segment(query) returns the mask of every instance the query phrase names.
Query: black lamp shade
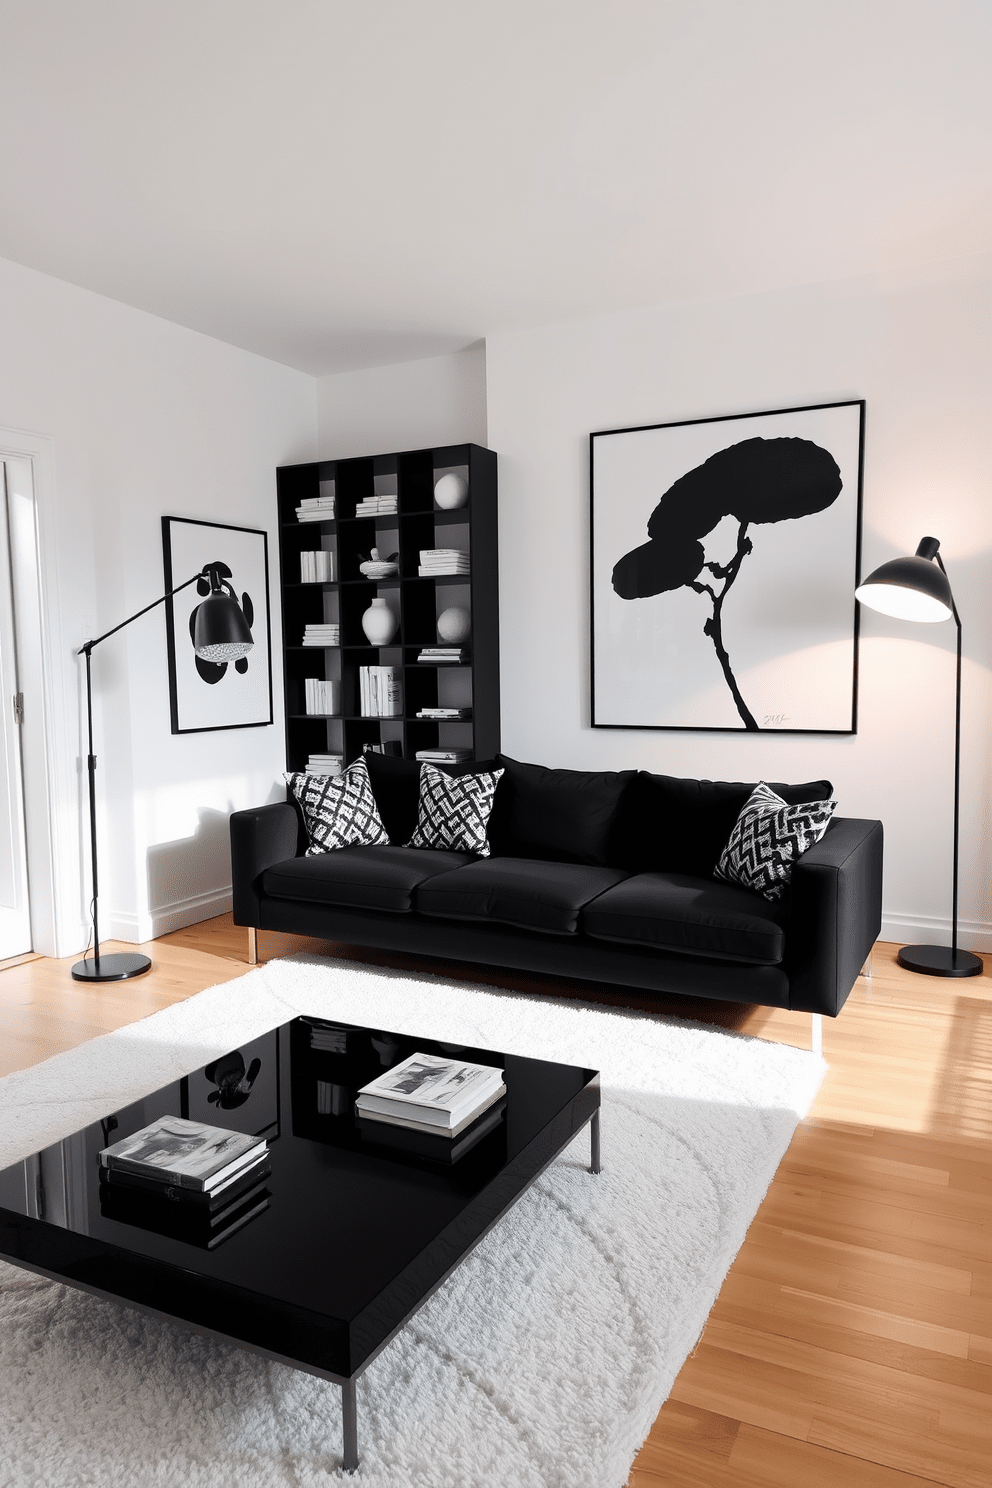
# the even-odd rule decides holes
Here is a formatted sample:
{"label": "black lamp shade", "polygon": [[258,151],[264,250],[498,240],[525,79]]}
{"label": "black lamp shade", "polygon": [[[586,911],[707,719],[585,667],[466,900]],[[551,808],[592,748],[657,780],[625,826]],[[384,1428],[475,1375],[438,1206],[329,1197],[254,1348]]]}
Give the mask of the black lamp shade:
{"label": "black lamp shade", "polygon": [[235,599],[222,592],[213,592],[201,603],[196,613],[194,637],[194,648],[197,656],[204,660],[219,663],[236,660],[252,649],[253,641],[250,629],[241,608]]}
{"label": "black lamp shade", "polygon": [[856,590],[856,597],[863,603],[885,614],[904,619],[922,622],[941,622],[953,617],[953,607],[950,586],[944,572],[926,556],[912,556],[893,559],[877,568]]}

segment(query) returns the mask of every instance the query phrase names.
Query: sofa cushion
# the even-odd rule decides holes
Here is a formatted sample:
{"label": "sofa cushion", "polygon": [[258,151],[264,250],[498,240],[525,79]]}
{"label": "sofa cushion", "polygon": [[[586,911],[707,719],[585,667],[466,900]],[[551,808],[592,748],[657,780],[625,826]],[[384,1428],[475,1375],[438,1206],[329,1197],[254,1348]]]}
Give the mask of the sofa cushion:
{"label": "sofa cushion", "polygon": [[[756,783],[731,782],[687,779],[641,772],[625,792],[608,861],[632,871],[653,871],[711,877],[732,829]],[[794,785],[770,782],[771,788],[790,805],[831,798],[832,784],[823,780]]]}
{"label": "sofa cushion", "polygon": [[837,805],[835,800],[789,805],[763,782],[759,782],[738,817],[714,871],[716,877],[755,890],[769,900],[781,899],[792,876],[793,867],[800,857],[824,835]]}
{"label": "sofa cushion", "polygon": [[502,771],[466,774],[455,779],[426,762],[421,765],[419,810],[417,827],[409,843],[411,847],[434,848],[449,851],[466,851],[484,857],[491,856],[487,828],[495,793]]}
{"label": "sofa cushion", "polygon": [[474,859],[468,854],[390,846],[344,848],[332,853],[288,859],[269,868],[261,875],[261,891],[274,897],[320,903],[408,912],[413,908],[413,896],[417,886],[435,875],[450,875],[452,868],[471,863]]}
{"label": "sofa cushion", "polygon": [[359,757],[337,777],[325,777],[302,772],[288,773],[284,777],[291,793],[302,810],[309,839],[308,855],[322,854],[355,845],[371,846],[388,843],[388,834],[380,816],[364,762]]}
{"label": "sofa cushion", "polygon": [[688,875],[651,872],[629,877],[594,900],[582,911],[582,930],[595,938],[763,965],[778,965],[785,952],[784,910],[749,889]]}
{"label": "sofa cushion", "polygon": [[421,913],[441,918],[481,920],[551,933],[575,934],[583,906],[623,879],[623,871],[586,865],[557,863],[552,866],[535,860],[506,857],[476,861],[419,885],[416,895],[416,907]]}
{"label": "sofa cushion", "polygon": [[[379,811],[392,844],[407,844],[417,828],[420,785],[420,761],[393,755],[385,755],[370,751],[364,757]],[[454,777],[475,773],[491,772],[498,767],[495,759],[446,764],[433,763],[434,767]]]}
{"label": "sofa cushion", "polygon": [[636,779],[636,771],[594,772],[547,768],[543,766],[519,762],[500,753],[497,760],[505,772],[498,790],[488,833],[494,854],[602,866],[610,862],[609,848],[624,790]]}

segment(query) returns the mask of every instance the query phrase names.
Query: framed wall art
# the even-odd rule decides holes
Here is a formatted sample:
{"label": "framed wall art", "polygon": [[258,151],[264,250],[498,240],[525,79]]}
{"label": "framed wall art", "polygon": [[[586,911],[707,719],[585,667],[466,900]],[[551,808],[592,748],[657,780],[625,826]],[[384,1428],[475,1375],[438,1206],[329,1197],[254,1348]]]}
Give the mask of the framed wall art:
{"label": "framed wall art", "polygon": [[231,662],[210,662],[195,656],[192,641],[196,610],[210,591],[205,579],[165,601],[172,732],[176,734],[270,725],[273,721],[267,539],[266,531],[163,515],[162,522],[166,590],[173,589],[209,565],[217,564],[231,587],[251,630],[253,644],[250,653]]}
{"label": "framed wall art", "polygon": [[858,619],[854,593],[859,577],[865,404],[854,401],[600,432],[590,435],[592,726],[614,728],[856,733]]}

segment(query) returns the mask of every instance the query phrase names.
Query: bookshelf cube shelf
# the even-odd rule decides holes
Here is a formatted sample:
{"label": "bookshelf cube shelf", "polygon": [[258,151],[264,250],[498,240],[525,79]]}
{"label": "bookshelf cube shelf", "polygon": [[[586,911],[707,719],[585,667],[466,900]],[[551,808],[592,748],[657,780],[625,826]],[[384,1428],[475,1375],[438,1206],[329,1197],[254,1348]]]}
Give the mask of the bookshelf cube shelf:
{"label": "bookshelf cube shelf", "polygon": [[[368,746],[383,747],[413,759],[420,750],[467,749],[471,758],[490,758],[500,745],[496,454],[478,445],[464,444],[415,451],[279,467],[277,477],[285,696],[287,769],[305,770],[311,755],[340,756],[346,766]],[[402,710],[396,718],[362,716],[361,668],[371,666],[394,667],[402,681]],[[456,664],[420,661],[422,648],[446,645],[437,630],[438,615],[454,606],[468,611],[472,625]],[[388,646],[371,645],[361,619],[375,597],[383,598],[400,623]],[[469,556],[469,572],[421,575],[421,552],[453,548]],[[340,713],[307,713],[307,680],[337,681]],[[468,482],[467,501],[457,509],[440,509],[433,498],[436,480],[452,471]],[[375,547],[384,560],[397,553],[398,575],[375,580],[359,571]],[[456,721],[417,717],[419,712],[440,708],[464,710]],[[330,579],[311,578],[317,570],[334,574]]]}

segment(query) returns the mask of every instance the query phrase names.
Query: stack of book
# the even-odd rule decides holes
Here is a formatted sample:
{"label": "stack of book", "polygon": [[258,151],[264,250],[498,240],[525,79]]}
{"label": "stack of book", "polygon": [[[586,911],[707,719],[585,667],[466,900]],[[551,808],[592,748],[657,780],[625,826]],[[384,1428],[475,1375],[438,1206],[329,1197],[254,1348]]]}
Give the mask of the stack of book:
{"label": "stack of book", "polygon": [[421,649],[418,656],[418,663],[445,664],[460,664],[466,660],[466,652],[464,647],[458,646],[426,646]]}
{"label": "stack of book", "polygon": [[305,551],[300,553],[301,575],[301,583],[328,582],[334,582],[334,556],[333,552],[321,549],[314,551]]}
{"label": "stack of book", "polygon": [[458,763],[472,759],[472,751],[468,748],[438,748],[421,749],[417,751],[415,757],[418,761],[434,763]]}
{"label": "stack of book", "polygon": [[323,648],[340,645],[340,625],[336,623],[308,623],[305,627],[302,645]]}
{"label": "stack of book", "polygon": [[469,555],[457,549],[420,550],[420,564],[418,572],[420,576],[430,576],[460,574],[468,575],[470,571]]}
{"label": "stack of book", "polygon": [[334,495],[311,498],[304,498],[296,509],[296,516],[300,522],[323,521],[334,519],[335,515],[335,500]]}
{"label": "stack of book", "polygon": [[490,1132],[501,1120],[506,1089],[503,1069],[417,1052],[360,1089],[354,1106],[361,1135],[430,1156],[453,1159]]}
{"label": "stack of book", "polygon": [[416,715],[418,719],[424,719],[442,721],[451,721],[466,720],[471,718],[472,710],[468,707],[438,707],[427,707],[420,709]]}
{"label": "stack of book", "polygon": [[263,1185],[271,1171],[266,1141],[259,1137],[166,1115],[100,1152],[101,1202],[105,1213],[112,1217],[212,1249],[268,1206],[268,1194]]}
{"label": "stack of book", "polygon": [[399,666],[362,666],[359,672],[361,717],[402,717],[403,706],[402,672]]}
{"label": "stack of book", "polygon": [[396,494],[367,497],[356,504],[355,517],[386,515],[392,515],[398,513],[398,498]]}
{"label": "stack of book", "polygon": [[343,772],[343,756],[327,753],[310,753],[305,772],[307,774],[324,777],[337,777]]}
{"label": "stack of book", "polygon": [[328,716],[339,712],[339,700],[340,685],[337,681],[312,678],[305,678],[305,705],[307,714]]}

